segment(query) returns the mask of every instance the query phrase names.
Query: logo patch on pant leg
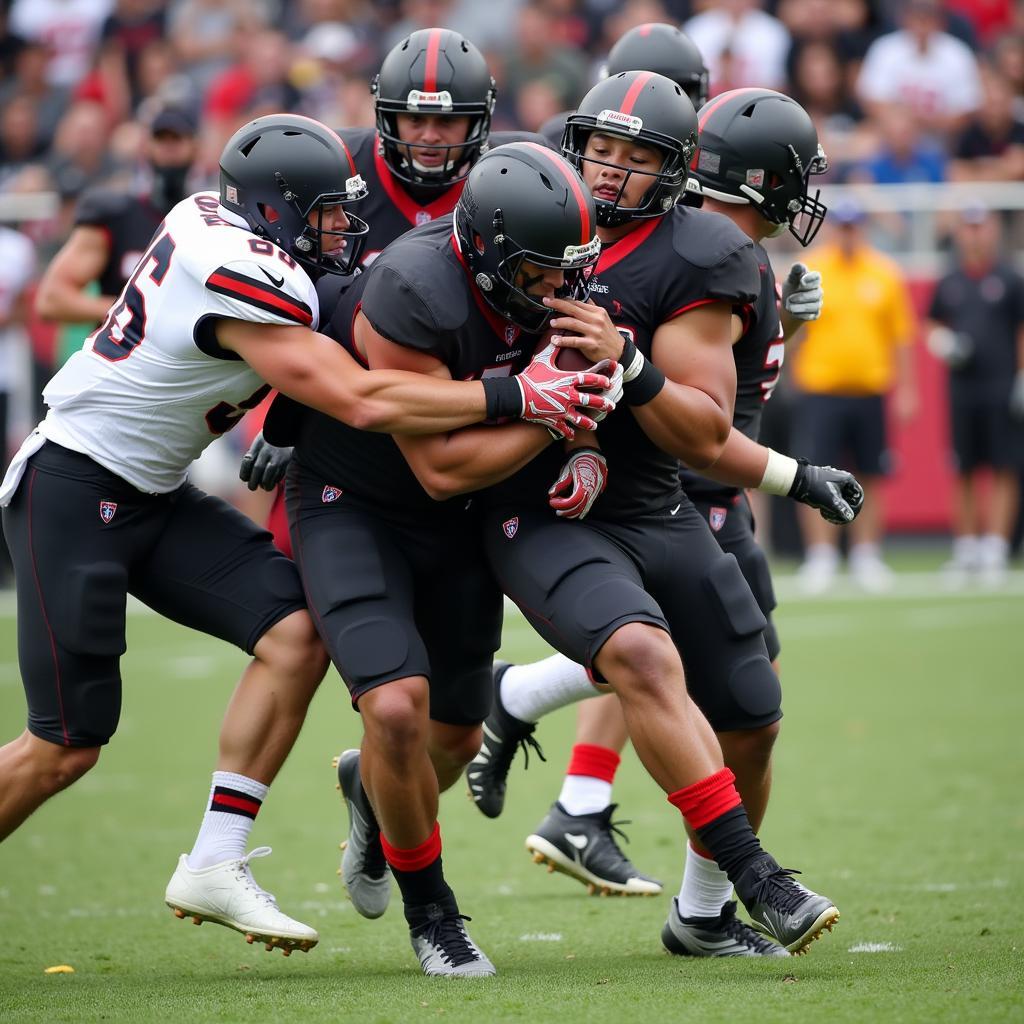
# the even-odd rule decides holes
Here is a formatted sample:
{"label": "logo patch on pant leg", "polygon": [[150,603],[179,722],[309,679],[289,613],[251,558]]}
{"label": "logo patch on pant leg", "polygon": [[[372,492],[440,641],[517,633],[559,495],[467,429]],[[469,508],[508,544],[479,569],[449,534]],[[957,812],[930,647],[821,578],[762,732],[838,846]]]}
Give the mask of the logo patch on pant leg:
{"label": "logo patch on pant leg", "polygon": [[728,511],[725,507],[711,507],[709,510],[709,525],[714,532],[718,532],[725,524]]}
{"label": "logo patch on pant leg", "polygon": [[518,530],[519,524],[519,517],[517,516],[506,521],[502,524],[505,535],[510,539],[514,538]]}
{"label": "logo patch on pant leg", "polygon": [[101,519],[105,524],[109,524],[113,519],[117,509],[117,503],[108,501],[101,501],[99,505],[99,514]]}
{"label": "logo patch on pant leg", "polygon": [[330,485],[324,487],[322,494],[322,503],[332,503],[338,499],[341,495],[343,493],[341,489]]}

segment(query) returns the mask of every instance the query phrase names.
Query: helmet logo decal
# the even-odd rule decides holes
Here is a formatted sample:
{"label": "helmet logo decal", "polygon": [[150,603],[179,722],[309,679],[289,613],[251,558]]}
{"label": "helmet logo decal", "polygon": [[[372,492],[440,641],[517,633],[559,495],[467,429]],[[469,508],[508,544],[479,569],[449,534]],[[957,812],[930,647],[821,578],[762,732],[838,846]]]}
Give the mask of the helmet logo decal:
{"label": "helmet logo decal", "polygon": [[746,184],[753,188],[760,188],[764,187],[765,173],[763,169],[748,169],[745,176]]}
{"label": "helmet logo decal", "polygon": [[364,194],[367,188],[365,181],[360,174],[356,174],[345,181],[345,190],[346,194],[349,199],[358,199]]}
{"label": "helmet logo decal", "polygon": [[232,185],[227,185],[225,188],[225,196],[228,202],[236,204],[238,203],[238,191],[236,187]]}
{"label": "helmet logo decal", "polygon": [[587,264],[600,256],[601,246],[600,238],[596,234],[586,245],[567,245],[564,250],[561,262],[563,267],[573,267],[580,263]]}
{"label": "helmet logo decal", "polygon": [[721,156],[702,147],[699,151],[696,170],[711,174],[715,174],[719,173],[721,162]]}
{"label": "helmet logo decal", "polygon": [[453,102],[450,92],[446,90],[428,92],[414,89],[409,92],[407,99],[407,106],[412,110],[418,110],[422,107],[438,107],[445,111],[451,111],[453,107]]}
{"label": "helmet logo decal", "polygon": [[643,119],[617,110],[605,109],[598,114],[596,121],[599,126],[609,126],[623,129],[632,135],[638,135],[643,127]]}

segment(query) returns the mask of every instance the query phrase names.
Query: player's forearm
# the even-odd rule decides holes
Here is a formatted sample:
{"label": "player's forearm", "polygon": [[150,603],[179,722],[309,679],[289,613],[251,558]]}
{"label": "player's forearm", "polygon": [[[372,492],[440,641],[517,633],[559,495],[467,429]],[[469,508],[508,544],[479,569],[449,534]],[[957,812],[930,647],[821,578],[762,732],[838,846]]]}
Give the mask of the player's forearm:
{"label": "player's forearm", "polygon": [[709,394],[697,388],[668,381],[656,397],[643,405],[631,406],[631,412],[650,439],[664,451],[676,457],[692,468],[703,472],[720,458],[730,433],[732,414],[731,402],[726,407]]}
{"label": "player's forearm", "polygon": [[769,449],[750,439],[739,430],[732,428],[720,456],[713,466],[703,469],[702,473],[715,481],[732,486],[747,488],[756,488],[762,483],[769,456]]}
{"label": "player's forearm", "polygon": [[801,328],[805,325],[806,321],[793,316],[784,309],[780,311],[780,322],[784,340],[789,342],[800,332]]}
{"label": "player's forearm", "polygon": [[442,500],[490,486],[511,476],[534,458],[551,443],[551,436],[541,427],[523,423],[516,423],[498,427],[489,426],[458,430],[447,436],[437,438],[418,453],[408,453],[410,465],[422,486],[433,499]]}
{"label": "player's forearm", "polygon": [[67,323],[97,324],[102,321],[115,301],[115,297],[100,295],[91,295],[73,286],[60,282],[48,282],[44,279],[36,295],[35,308],[38,315],[43,319]]}

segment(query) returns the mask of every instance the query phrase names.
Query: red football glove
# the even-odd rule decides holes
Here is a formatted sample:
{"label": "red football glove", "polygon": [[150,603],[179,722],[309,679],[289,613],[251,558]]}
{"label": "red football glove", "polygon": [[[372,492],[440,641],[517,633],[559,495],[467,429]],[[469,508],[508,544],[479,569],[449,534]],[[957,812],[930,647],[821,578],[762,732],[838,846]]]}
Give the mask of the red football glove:
{"label": "red football glove", "polygon": [[608,471],[606,459],[600,451],[590,448],[579,448],[572,452],[558,479],[549,490],[549,504],[556,512],[556,516],[574,519],[583,519],[607,485]]}
{"label": "red football glove", "polygon": [[567,371],[556,367],[554,360],[559,350],[555,345],[550,344],[535,356],[529,365],[514,379],[519,383],[523,401],[520,418],[526,421],[543,425],[556,436],[572,440],[576,429],[595,430],[598,423],[580,410],[586,408],[606,414],[614,408],[614,402],[603,394],[613,388],[610,378],[615,366],[609,366],[609,373],[596,373],[589,371]]}

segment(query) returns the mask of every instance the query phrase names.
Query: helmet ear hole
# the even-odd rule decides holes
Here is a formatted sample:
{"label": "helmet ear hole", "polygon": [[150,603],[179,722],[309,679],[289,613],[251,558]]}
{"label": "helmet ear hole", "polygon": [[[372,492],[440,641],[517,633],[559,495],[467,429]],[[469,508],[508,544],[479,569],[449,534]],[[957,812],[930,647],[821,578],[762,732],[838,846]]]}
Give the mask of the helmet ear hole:
{"label": "helmet ear hole", "polygon": [[268,223],[274,223],[280,220],[280,215],[275,208],[267,204],[260,203],[258,206],[261,214]]}

